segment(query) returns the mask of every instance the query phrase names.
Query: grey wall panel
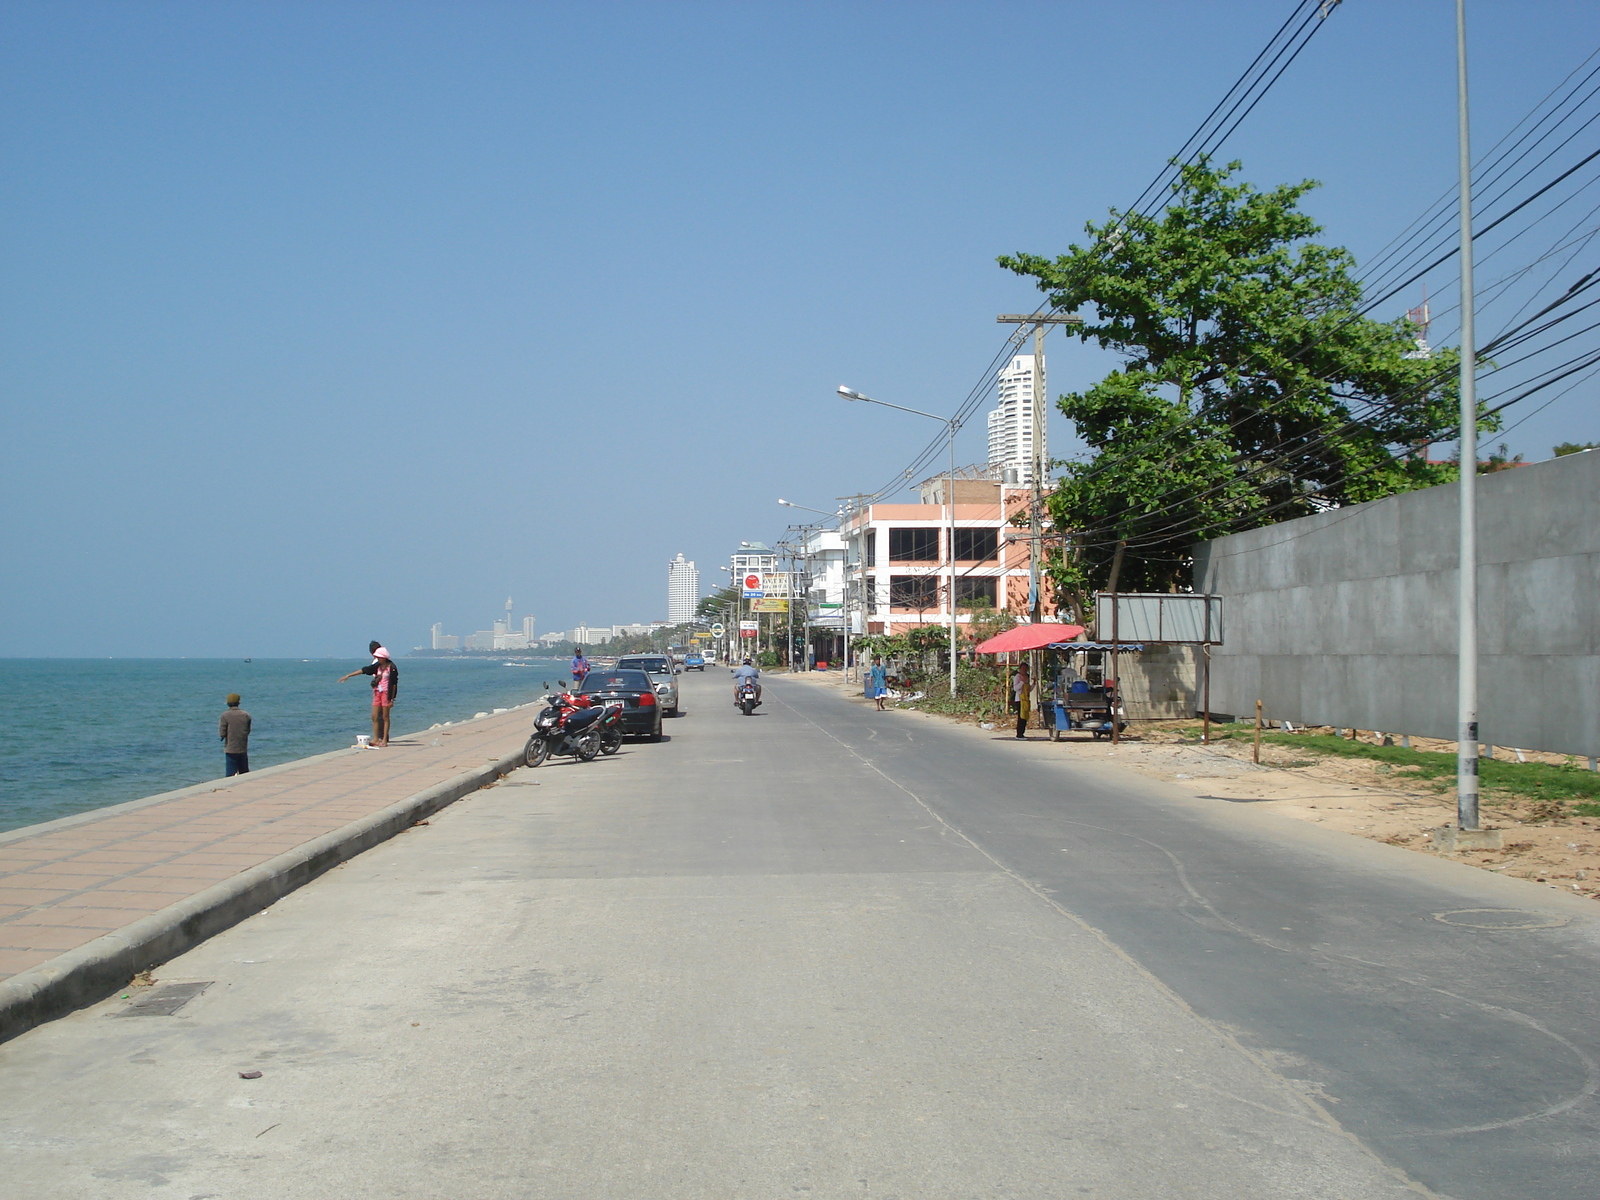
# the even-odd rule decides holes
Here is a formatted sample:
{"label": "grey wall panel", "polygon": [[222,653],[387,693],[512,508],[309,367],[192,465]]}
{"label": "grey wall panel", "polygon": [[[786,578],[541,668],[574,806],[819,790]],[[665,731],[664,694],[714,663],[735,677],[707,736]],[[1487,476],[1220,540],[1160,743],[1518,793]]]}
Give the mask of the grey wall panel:
{"label": "grey wall panel", "polygon": [[[1270,718],[1445,738],[1455,737],[1457,488],[1446,486],[1400,495],[1218,540],[1196,547],[1196,590],[1223,595],[1229,640],[1212,653],[1212,710],[1249,715],[1260,697]],[[1600,452],[1567,457],[1481,478],[1479,501],[1480,722],[1484,739],[1499,745],[1600,756]]]}

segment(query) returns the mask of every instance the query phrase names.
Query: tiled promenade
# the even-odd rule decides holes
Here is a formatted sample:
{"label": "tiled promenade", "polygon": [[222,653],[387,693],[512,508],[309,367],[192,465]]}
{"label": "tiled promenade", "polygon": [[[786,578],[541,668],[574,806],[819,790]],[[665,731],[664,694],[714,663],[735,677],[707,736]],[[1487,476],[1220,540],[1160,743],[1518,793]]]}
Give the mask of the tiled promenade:
{"label": "tiled promenade", "polygon": [[268,860],[517,749],[527,737],[533,710],[525,708],[396,739],[388,749],[337,753],[194,788],[156,802],[0,836],[0,981],[134,922]]}

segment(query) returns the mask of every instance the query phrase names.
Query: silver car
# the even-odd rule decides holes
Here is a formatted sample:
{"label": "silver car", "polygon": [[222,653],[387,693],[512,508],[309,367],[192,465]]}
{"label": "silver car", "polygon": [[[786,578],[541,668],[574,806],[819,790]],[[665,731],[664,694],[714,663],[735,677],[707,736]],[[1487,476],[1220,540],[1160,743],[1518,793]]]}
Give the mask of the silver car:
{"label": "silver car", "polygon": [[649,677],[662,710],[662,717],[680,715],[679,686],[676,677],[680,670],[670,654],[659,653],[625,655],[619,658],[616,665],[617,669],[644,670]]}

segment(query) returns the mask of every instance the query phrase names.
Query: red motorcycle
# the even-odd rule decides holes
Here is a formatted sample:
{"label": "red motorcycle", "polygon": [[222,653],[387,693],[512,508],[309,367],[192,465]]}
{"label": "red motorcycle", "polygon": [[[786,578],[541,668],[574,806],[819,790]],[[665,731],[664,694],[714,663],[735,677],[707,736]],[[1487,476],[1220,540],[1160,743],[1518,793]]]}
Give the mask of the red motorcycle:
{"label": "red motorcycle", "polygon": [[534,730],[525,747],[524,760],[529,767],[537,767],[553,756],[572,756],[583,762],[591,761],[600,753],[611,755],[619,751],[623,743],[621,724],[622,705],[613,703],[596,706],[587,696],[561,693],[546,697],[546,706],[536,718]]}

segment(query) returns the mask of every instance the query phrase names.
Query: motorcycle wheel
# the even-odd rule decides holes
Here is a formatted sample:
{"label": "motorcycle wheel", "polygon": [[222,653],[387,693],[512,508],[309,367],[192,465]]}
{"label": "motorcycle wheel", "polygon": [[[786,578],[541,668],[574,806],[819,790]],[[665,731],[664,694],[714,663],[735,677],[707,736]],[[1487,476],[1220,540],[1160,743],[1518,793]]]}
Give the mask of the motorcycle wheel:
{"label": "motorcycle wheel", "polygon": [[741,703],[741,707],[744,715],[749,716],[753,714],[755,703],[748,700]]}
{"label": "motorcycle wheel", "polygon": [[602,754],[609,756],[618,753],[623,746],[624,742],[622,731],[618,728],[613,728],[602,735],[600,749]]}
{"label": "motorcycle wheel", "polygon": [[540,766],[549,757],[549,742],[543,738],[535,735],[528,740],[524,753],[524,760],[527,766],[531,768]]}
{"label": "motorcycle wheel", "polygon": [[601,748],[599,739],[591,733],[579,739],[574,749],[575,758],[583,762],[590,762],[597,756]]}

